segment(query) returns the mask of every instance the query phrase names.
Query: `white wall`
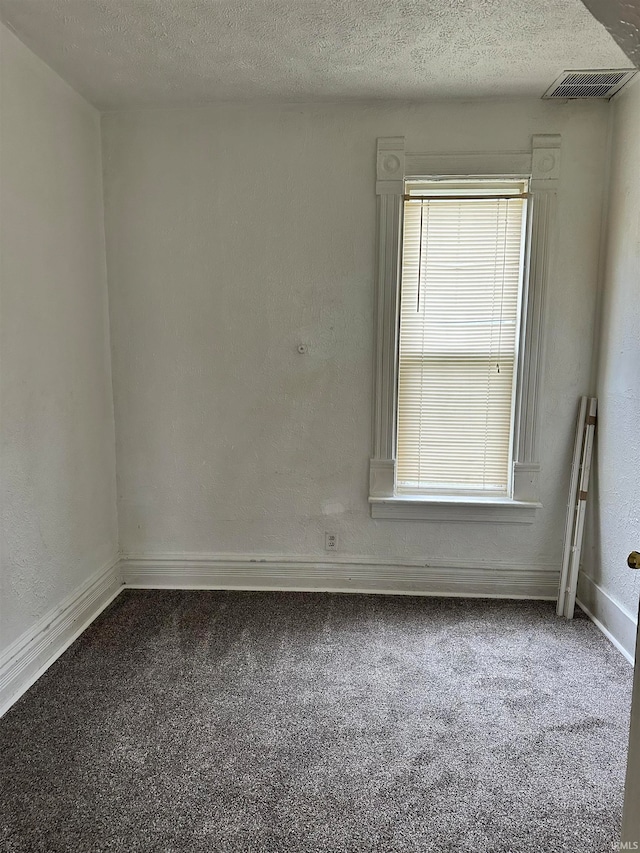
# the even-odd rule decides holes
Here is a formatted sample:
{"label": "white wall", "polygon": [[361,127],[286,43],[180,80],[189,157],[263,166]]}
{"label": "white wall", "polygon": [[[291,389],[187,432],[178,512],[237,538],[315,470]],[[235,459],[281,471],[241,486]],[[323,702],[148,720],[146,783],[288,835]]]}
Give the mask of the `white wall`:
{"label": "white wall", "polygon": [[[559,564],[577,397],[589,390],[607,123],[606,103],[505,102],[416,105],[223,106],[202,109],[113,113],[103,116],[106,216],[117,440],[120,535],[124,553],[174,552],[259,553],[324,556],[324,531],[338,532],[342,554],[395,559],[509,561],[515,564]],[[542,448],[544,508],[534,526],[372,521],[367,502],[371,428],[375,233],[375,152],[377,136],[404,135],[410,152],[529,150],[533,133],[563,134],[562,186],[559,207],[560,249],[549,305]],[[296,352],[300,343],[309,346],[306,356]]]}
{"label": "white wall", "polygon": [[102,194],[99,114],[0,24],[1,82],[0,190],[1,204],[1,462],[3,545],[0,578],[0,649],[5,648],[112,558],[117,551],[113,406],[111,389]]}
{"label": "white wall", "polygon": [[585,558],[585,573],[616,603],[635,617],[637,613],[640,590],[640,574],[626,567],[626,557],[631,550],[640,550],[640,208],[640,82],[634,81],[612,104],[611,178],[606,251],[602,292],[598,385],[599,406],[594,499]]}

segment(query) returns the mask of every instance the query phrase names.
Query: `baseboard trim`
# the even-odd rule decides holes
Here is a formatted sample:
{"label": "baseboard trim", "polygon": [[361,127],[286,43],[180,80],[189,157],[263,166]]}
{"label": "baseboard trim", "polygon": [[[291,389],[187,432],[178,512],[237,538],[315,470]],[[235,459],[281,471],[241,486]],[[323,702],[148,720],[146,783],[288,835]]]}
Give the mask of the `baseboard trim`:
{"label": "baseboard trim", "polygon": [[513,598],[556,600],[559,575],[558,569],[553,564],[521,565],[497,561],[484,564],[462,562],[433,564],[415,560],[388,562],[361,557],[336,558],[325,560],[310,556],[201,554],[129,554],[121,558],[122,579],[128,588],[228,589],[352,592],[446,596]]}
{"label": "baseboard trim", "polygon": [[634,663],[636,642],[637,620],[629,611],[617,602],[600,586],[590,577],[581,572],[579,578],[577,603],[585,613],[618,650],[622,653],[629,662]]}
{"label": "baseboard trim", "polygon": [[4,714],[38,679],[123,589],[119,566],[119,557],[114,557],[76,590],[43,617],[31,628],[9,646],[0,657],[0,717]]}
{"label": "baseboard trim", "polygon": [[[0,717],[12,706],[114,599],[124,588],[202,589],[312,591],[467,597],[556,600],[559,573],[554,564],[516,564],[504,561],[428,563],[416,560],[390,562],[360,557],[340,557],[327,561],[314,556],[158,553],[154,554],[132,554],[111,560],[0,655]],[[580,607],[628,661],[634,662],[637,620],[592,579],[581,573],[577,601]]]}

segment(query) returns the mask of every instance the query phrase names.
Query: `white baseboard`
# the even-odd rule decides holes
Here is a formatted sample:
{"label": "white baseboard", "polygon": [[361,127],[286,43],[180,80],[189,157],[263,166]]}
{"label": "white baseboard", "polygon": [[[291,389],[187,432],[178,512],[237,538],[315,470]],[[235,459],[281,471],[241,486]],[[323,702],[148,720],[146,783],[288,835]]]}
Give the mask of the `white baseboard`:
{"label": "white baseboard", "polygon": [[[442,596],[556,600],[559,573],[554,564],[516,564],[506,561],[430,563],[418,560],[388,561],[359,557],[335,557],[330,561],[311,556],[164,553],[160,554],[129,555],[111,560],[0,655],[0,717],[35,682],[124,588],[266,590],[349,592]],[[631,663],[634,659],[637,620],[587,575],[580,574],[577,604]]]}
{"label": "white baseboard", "polygon": [[458,562],[432,564],[416,560],[388,562],[360,557],[340,557],[329,560],[309,556],[204,554],[128,554],[121,559],[122,578],[126,586],[138,588],[230,589],[351,592],[424,595],[537,599],[555,600],[560,572],[554,565],[520,565],[497,561],[485,564]]}
{"label": "white baseboard", "polygon": [[634,662],[637,626],[637,618],[616,601],[601,587],[592,579],[581,572],[579,576],[577,604],[621,653],[632,663]]}
{"label": "white baseboard", "polygon": [[119,568],[119,559],[115,557],[56,607],[51,610],[31,628],[9,646],[0,656],[0,717],[4,714],[13,704],[51,665],[71,644],[115,597],[123,589]]}

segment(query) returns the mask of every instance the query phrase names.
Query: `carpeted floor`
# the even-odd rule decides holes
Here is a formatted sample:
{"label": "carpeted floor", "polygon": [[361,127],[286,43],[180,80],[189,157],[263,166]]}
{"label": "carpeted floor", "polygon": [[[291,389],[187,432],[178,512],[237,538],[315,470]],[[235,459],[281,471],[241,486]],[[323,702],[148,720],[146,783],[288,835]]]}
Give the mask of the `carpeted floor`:
{"label": "carpeted floor", "polygon": [[184,591],[125,591],[0,722],[0,849],[5,853],[90,853],[99,851],[177,853],[373,851],[484,853],[603,853],[612,849],[620,823],[632,669],[587,619],[558,620],[552,603],[316,594]]}

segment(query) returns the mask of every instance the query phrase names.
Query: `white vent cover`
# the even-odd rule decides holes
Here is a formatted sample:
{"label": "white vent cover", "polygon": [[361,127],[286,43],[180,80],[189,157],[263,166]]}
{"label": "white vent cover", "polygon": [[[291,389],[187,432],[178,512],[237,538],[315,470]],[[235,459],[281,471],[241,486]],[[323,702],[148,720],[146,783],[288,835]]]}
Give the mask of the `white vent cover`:
{"label": "white vent cover", "polygon": [[562,73],[547,91],[541,97],[545,99],[557,98],[561,99],[592,98],[609,99],[625,85],[636,73],[636,69],[610,69],[602,70],[566,71]]}

